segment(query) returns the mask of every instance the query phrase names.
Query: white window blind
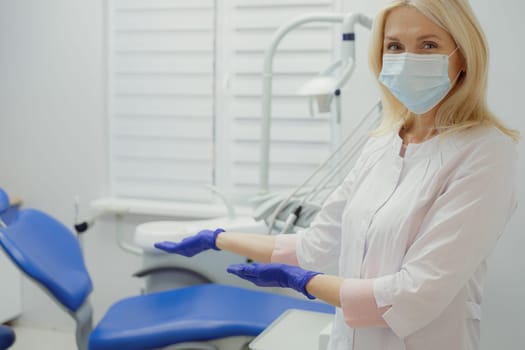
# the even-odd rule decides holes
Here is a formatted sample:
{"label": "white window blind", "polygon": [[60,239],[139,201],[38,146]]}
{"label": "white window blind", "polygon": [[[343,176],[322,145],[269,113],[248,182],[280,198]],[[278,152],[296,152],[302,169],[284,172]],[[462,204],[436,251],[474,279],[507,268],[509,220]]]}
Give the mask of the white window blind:
{"label": "white window blind", "polygon": [[[258,190],[259,172],[262,58],[271,37],[279,26],[298,15],[316,12],[334,12],[334,0],[317,1],[229,0],[109,0],[108,46],[109,60],[108,70],[109,95],[111,193],[117,197],[206,202],[213,201],[213,196],[205,186],[213,184],[231,197],[242,198],[255,194]],[[332,25],[312,24],[300,28],[285,37],[274,60],[270,178],[270,189],[280,190],[296,186],[327,156],[330,149],[330,122],[328,116],[310,118],[306,98],[294,95],[300,85],[326,67],[334,56],[334,31]]]}
{"label": "white window blind", "polygon": [[[279,46],[274,59],[273,74],[273,83],[269,178],[271,190],[282,190],[299,185],[306,176],[310,174],[330,150],[330,123],[327,116],[311,118],[306,97],[298,97],[295,93],[301,85],[327,67],[333,57],[334,45],[334,31],[332,26],[324,24],[314,23],[296,29],[285,37]],[[333,1],[291,1],[237,0],[231,2],[231,18],[228,29],[230,34],[228,69],[232,77],[231,100],[232,136],[231,182],[236,193],[252,194],[257,192],[259,181],[259,166],[262,87],[261,73],[263,66],[263,55],[278,27],[297,16],[315,12],[330,13],[334,11]]]}

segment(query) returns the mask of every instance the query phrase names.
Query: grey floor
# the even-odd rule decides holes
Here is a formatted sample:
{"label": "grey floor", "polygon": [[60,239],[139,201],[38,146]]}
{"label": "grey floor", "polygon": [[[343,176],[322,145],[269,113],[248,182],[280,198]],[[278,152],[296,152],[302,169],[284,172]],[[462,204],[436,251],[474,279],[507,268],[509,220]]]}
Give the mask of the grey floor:
{"label": "grey floor", "polygon": [[55,330],[30,328],[24,327],[15,327],[16,337],[15,344],[8,350],[69,350],[76,349],[75,338],[74,334]]}

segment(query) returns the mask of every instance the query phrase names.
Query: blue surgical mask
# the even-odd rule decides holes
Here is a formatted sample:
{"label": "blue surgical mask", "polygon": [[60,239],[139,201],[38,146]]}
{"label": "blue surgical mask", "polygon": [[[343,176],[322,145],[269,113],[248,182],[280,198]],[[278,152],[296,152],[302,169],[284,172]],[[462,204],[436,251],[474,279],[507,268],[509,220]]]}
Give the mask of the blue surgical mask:
{"label": "blue surgical mask", "polygon": [[459,49],[457,47],[450,55],[432,54],[415,54],[411,53],[391,54],[383,54],[383,66],[379,77],[379,81],[388,88],[391,93],[410,111],[417,115],[423,114],[429,111],[433,108],[447,95],[451,88],[452,84],[448,74],[449,58]]}

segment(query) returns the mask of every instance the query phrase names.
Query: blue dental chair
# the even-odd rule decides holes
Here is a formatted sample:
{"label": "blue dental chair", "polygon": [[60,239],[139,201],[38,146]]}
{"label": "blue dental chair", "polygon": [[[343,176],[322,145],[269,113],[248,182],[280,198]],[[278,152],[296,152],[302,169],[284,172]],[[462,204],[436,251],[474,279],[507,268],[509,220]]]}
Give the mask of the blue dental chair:
{"label": "blue dental chair", "polygon": [[[76,320],[76,339],[78,350],[113,350],[118,349],[135,350],[158,349],[166,347],[170,349],[218,349],[209,341],[226,337],[245,336],[255,337],[283,312],[289,309],[302,309],[333,314],[334,308],[326,304],[265,292],[217,284],[205,284],[126,298],[112,305],[97,325],[92,328],[92,308],[87,298],[93,289],[91,280],[86,268],[78,241],[68,228],[47,214],[35,209],[21,209],[13,222],[8,225],[0,221],[0,245],[16,265],[31,279],[39,285]],[[0,213],[6,209],[7,194],[0,188]]]}
{"label": "blue dental chair", "polygon": [[0,325],[0,350],[5,350],[7,349],[14,343],[15,339],[15,334],[13,330],[9,327],[2,325]]}

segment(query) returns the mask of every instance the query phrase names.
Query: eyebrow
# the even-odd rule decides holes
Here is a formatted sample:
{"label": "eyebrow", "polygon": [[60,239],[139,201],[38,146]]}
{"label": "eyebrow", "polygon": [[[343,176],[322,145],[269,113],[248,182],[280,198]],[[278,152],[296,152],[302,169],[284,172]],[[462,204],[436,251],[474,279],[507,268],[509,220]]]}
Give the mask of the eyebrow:
{"label": "eyebrow", "polygon": [[[430,39],[436,39],[441,40],[441,39],[438,35],[432,34],[426,34],[428,35],[424,35],[417,37],[417,41],[420,41]],[[400,41],[400,39],[396,37],[392,36],[385,36],[384,38],[385,40]]]}

